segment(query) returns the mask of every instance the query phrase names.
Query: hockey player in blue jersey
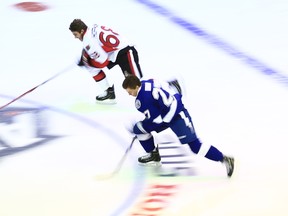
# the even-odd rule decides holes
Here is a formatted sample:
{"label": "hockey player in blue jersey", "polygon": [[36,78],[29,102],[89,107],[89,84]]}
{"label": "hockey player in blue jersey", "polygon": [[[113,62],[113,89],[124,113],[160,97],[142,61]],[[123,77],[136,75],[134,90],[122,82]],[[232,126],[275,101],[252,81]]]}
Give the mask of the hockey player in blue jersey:
{"label": "hockey player in blue jersey", "polygon": [[[188,144],[193,153],[203,156],[210,160],[223,163],[226,168],[228,177],[232,176],[234,168],[234,158],[226,156],[223,153],[213,146],[207,146],[202,144],[196,135],[192,121],[189,113],[182,102],[181,87],[177,81],[166,83],[151,79],[147,80],[141,80],[137,77],[132,75],[126,77],[121,86],[127,91],[129,95],[136,97],[135,102],[136,109],[145,115],[145,119],[136,123],[133,127],[132,131],[137,137],[142,146],[147,153],[147,155],[138,158],[139,165],[160,166],[161,164],[161,158],[157,145],[155,145],[153,136],[150,132],[154,131],[158,133],[168,128],[170,128],[175,133],[182,144]],[[169,86],[178,90],[173,92]]]}

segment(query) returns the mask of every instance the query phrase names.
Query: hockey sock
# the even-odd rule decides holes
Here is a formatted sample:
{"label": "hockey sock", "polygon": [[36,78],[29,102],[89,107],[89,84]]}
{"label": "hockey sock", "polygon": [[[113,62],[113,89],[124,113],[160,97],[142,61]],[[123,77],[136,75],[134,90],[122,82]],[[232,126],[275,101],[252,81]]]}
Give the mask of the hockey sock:
{"label": "hockey sock", "polygon": [[106,78],[106,74],[102,71],[100,71],[97,75],[93,76],[93,78],[96,82],[100,82],[102,80]]}
{"label": "hockey sock", "polygon": [[[140,135],[137,135],[137,137],[140,143],[144,149],[147,153],[151,152],[155,149],[154,140],[153,136],[152,136],[149,134],[144,134]],[[150,135],[148,139],[140,139],[144,136],[142,135]]]}
{"label": "hockey sock", "polygon": [[193,153],[203,156],[211,160],[216,161],[222,161],[223,159],[223,155],[218,149],[213,146],[209,145],[204,145],[198,140],[200,139],[196,139],[195,141],[188,143],[189,146]]}
{"label": "hockey sock", "polygon": [[93,77],[96,82],[103,91],[107,90],[110,86],[109,85],[108,80],[104,72],[101,71],[101,72],[97,74],[97,75]]}

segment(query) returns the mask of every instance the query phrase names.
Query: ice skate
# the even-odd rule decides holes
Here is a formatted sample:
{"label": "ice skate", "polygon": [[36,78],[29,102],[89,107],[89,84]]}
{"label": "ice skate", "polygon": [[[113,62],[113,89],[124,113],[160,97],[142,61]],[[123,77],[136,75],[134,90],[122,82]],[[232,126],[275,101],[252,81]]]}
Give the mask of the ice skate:
{"label": "ice skate", "polygon": [[111,87],[110,87],[107,89],[101,94],[97,96],[96,97],[96,101],[97,103],[106,104],[116,104],[116,98],[114,90],[114,85]]}
{"label": "ice skate", "polygon": [[226,166],[227,174],[228,177],[231,177],[233,173],[234,169],[234,158],[232,157],[224,156],[222,163]]}
{"label": "ice skate", "polygon": [[173,80],[168,82],[171,87],[175,88],[176,91],[180,94],[182,94],[182,90],[180,85],[177,79]]}
{"label": "ice skate", "polygon": [[158,147],[157,145],[156,149],[149,153],[143,156],[138,158],[139,165],[144,166],[154,167],[158,167],[162,165],[161,162],[161,158],[159,152]]}

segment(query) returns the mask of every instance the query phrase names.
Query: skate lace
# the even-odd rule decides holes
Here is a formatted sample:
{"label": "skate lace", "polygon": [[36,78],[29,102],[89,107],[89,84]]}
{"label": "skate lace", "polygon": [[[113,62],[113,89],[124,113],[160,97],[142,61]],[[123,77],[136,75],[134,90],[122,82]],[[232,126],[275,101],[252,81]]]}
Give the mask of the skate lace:
{"label": "skate lace", "polygon": [[104,92],[98,95],[98,97],[105,97],[108,93],[108,91],[106,89]]}
{"label": "skate lace", "polygon": [[141,157],[143,159],[147,159],[151,157],[151,153],[149,153]]}

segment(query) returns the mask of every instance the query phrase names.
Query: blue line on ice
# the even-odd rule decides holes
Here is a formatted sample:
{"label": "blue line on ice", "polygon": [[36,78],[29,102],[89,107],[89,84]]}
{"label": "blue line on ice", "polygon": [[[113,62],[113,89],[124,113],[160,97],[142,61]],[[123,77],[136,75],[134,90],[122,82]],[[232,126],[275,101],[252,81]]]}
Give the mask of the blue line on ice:
{"label": "blue line on ice", "polygon": [[238,50],[231,45],[218,38],[218,37],[207,32],[202,29],[196,25],[174,14],[166,8],[159,5],[149,0],[136,0],[137,2],[145,5],[152,10],[162,16],[167,17],[170,21],[183,28],[187,30],[191,33],[199,37],[219,49],[225,52],[229,55],[240,60],[244,63],[251,67],[256,69],[264,75],[267,75],[272,78],[288,87],[288,76],[272,68],[253,57],[250,56]]}

